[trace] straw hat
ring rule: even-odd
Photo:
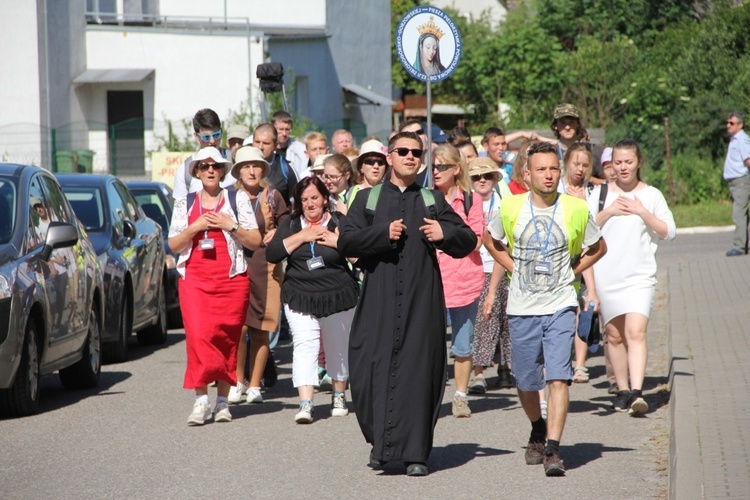
[[[323,171],[324,167],[323,162],[328,158],[334,155],[331,154],[321,154],[317,156],[313,166],[309,169],[313,172]]]
[[[502,177],[501,171],[495,161],[488,157],[478,157],[471,160],[468,165],[468,172],[469,176],[479,175],[487,173],[498,173]]]

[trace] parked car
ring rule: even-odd
[[[39,404],[39,380],[41,376],[58,371],[61,382],[66,389],[95,387],[99,383],[101,368],[101,326],[104,318],[103,295],[103,275],[94,249],[54,177],[42,168],[10,164],[0,164],[0,413],[9,416],[25,416],[37,412]]]
[[[131,181],[125,183],[146,215],[161,226],[167,263],[168,274],[166,298],[168,315],[168,328],[182,328],[182,322],[178,291],[178,282],[179,274],[176,269],[177,255],[168,247],[168,235],[171,222],[173,206],[172,188],[161,182],[139,181]]]
[[[125,361],[128,357],[128,342],[132,332],[136,330],[139,343],[147,345],[165,343],[167,336],[166,300],[165,295],[167,276],[163,239],[160,227],[144,214],[127,188],[120,180],[111,175],[85,174],[56,174],[66,197],[85,228],[96,252],[104,274],[104,302],[106,311],[102,337],[106,357],[116,362]]]

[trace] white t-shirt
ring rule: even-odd
[[[577,305],[577,296],[573,284],[575,277],[572,271],[571,258],[568,249],[567,231],[564,226],[564,208],[559,199],[555,207],[533,209],[534,221],[529,202],[524,202],[513,230],[515,243],[511,256],[514,262],[514,271],[511,278],[507,308],[507,315],[550,315],[566,307]],[[591,246],[601,238],[601,232],[594,220],[590,212],[583,242],[583,247]],[[489,224],[488,229],[493,239],[500,241],[505,235],[499,214]],[[550,274],[536,272],[539,262],[550,262],[551,270]],[[547,241],[546,252],[542,251]]]

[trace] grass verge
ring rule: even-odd
[[[678,228],[684,227],[707,226],[721,226],[732,225],[732,205],[730,201],[726,200],[717,200],[691,205],[676,205],[671,208]]]

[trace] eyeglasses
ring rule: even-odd
[[[424,129],[421,128],[411,132],[413,132],[418,135],[425,135],[425,133]]]
[[[395,148],[389,151],[390,154],[396,152],[399,156],[403,157],[407,157],[410,152],[414,158],[421,158],[423,151],[420,149],[414,149],[403,147],[398,147],[400,148]]]
[[[485,174],[481,174],[473,175],[471,176],[471,180],[474,182],[478,182],[482,180],[493,181],[495,180],[495,173],[483,173]]]
[[[338,182],[343,176],[343,174],[337,175],[333,175],[323,174],[321,177],[325,180],[334,182]]]
[[[362,161],[363,164],[366,165],[370,166],[379,165],[383,166],[387,163],[381,158],[367,158]]]
[[[219,130],[212,133],[207,134],[203,134],[197,133],[198,136],[202,142],[210,142],[211,140],[218,141],[221,139],[222,135],[222,131],[220,128]]]
[[[209,170],[212,167],[214,171],[218,171],[223,169],[224,168],[214,163],[201,163],[197,165],[199,166],[198,167],[201,172]]]
[[[443,172],[449,169],[454,167],[456,165],[450,164],[436,164],[433,166],[433,170],[437,170],[439,172]]]
[[[727,122],[726,120],[726,124],[731,125],[735,125],[739,122],[736,122],[728,120]]]

